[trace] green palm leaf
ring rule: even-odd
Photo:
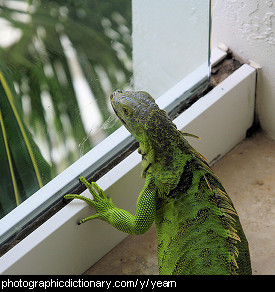
[[[6,0],[0,6],[0,16],[9,22],[11,26],[21,31],[21,36],[9,49],[0,48],[0,59],[11,70],[12,78],[17,85],[21,96],[29,97],[32,110],[31,114],[24,116],[24,120],[38,142],[37,136],[43,137],[43,144],[49,158],[54,167],[55,175],[68,166],[83,154],[90,150],[95,144],[93,137],[83,144],[81,154],[78,147],[89,133],[95,133],[91,125],[91,131],[86,131],[81,118],[71,70],[61,39],[63,35],[67,37],[75,51],[84,76],[96,101],[98,109],[104,122],[111,116],[108,97],[112,89],[125,87],[132,75],[131,66],[127,65],[127,61],[131,60],[131,1],[119,0],[115,1],[85,0],[72,1],[64,0],[55,1],[51,0],[39,1],[12,1]],[[47,110],[43,104],[43,98],[47,92],[53,106],[51,110],[54,121],[50,126],[47,120]],[[66,149],[66,153],[61,150],[62,162],[57,162],[53,152],[58,148]],[[107,134],[115,130],[119,125],[114,125],[106,130]],[[66,147],[71,137],[74,141],[75,147]],[[17,7],[16,3],[25,3],[26,9],[20,9],[21,5]],[[23,112],[23,103],[20,99],[17,103]],[[110,85],[108,88],[104,87],[106,76]],[[121,57],[121,52],[125,52],[126,59]]]
[[[67,167],[88,151],[105,136],[116,129],[120,125],[113,123],[108,123],[107,130],[103,125],[99,127],[102,135],[98,138],[97,130],[91,123],[90,130],[83,122],[83,115],[80,111],[79,103],[82,98],[76,91],[74,73],[62,39],[66,38],[75,52],[77,62],[95,100],[89,106],[96,107],[104,122],[110,120],[109,93],[116,88],[124,88],[132,75],[130,63],[131,55],[131,1],[119,0],[113,1],[91,0],[45,0],[41,1],[5,0],[0,3],[0,20],[3,19],[20,34],[9,46],[0,47],[1,77],[0,94],[0,127],[1,133],[0,142],[1,170],[0,199],[0,216],[7,213],[12,207],[17,205],[48,181]]]
[[[18,97],[15,91],[11,77],[8,71],[1,65],[0,68],[0,123],[1,127],[0,134],[0,145],[1,149],[0,156],[0,171],[1,175],[0,192],[0,215],[1,217],[23,201],[50,180],[51,172],[49,164],[45,161],[31,135],[25,125],[21,114],[17,107],[16,102]]]

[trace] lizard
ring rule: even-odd
[[[96,213],[81,220],[79,224],[97,218],[107,222],[119,230],[131,234],[141,234],[146,232],[155,220],[158,244],[157,249],[159,275],[196,274],[252,274],[248,243],[244,233],[237,213],[229,196],[216,174],[212,171],[206,158],[193,148],[185,138],[185,136],[197,136],[179,131],[176,126],[165,111],[160,109],[151,95],[144,91],[127,91],[117,90],[109,96],[114,111],[127,129],[139,143],[138,151],[142,158],[142,177],[146,178],[144,186],[137,200],[135,216],[125,210],[117,208],[113,202],[95,182],[89,183],[84,177],[80,178],[93,196],[93,200],[77,194],[69,194],[64,197],[68,199],[80,199],[91,205],[96,209]]]

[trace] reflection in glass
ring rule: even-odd
[[[70,0],[46,1],[33,0],[25,1],[6,0],[0,3],[0,162],[0,218],[28,197],[120,126],[109,106],[109,94],[116,88],[131,89],[132,64],[131,33],[131,1]]]

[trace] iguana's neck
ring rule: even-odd
[[[154,177],[156,185],[159,191],[159,195],[162,197],[168,196],[169,191],[177,187],[184,169],[185,163],[189,158],[190,154],[185,153],[182,149],[179,148],[179,145],[170,140],[166,141],[162,141],[162,147],[161,152],[159,148],[149,142],[149,140],[147,144],[143,143],[140,143],[140,153],[143,155],[142,166],[143,171],[141,176],[146,177],[146,175],[150,174]]]
[[[191,147],[183,137],[182,133],[178,131],[175,125],[167,115],[165,112],[159,109],[152,109],[149,113],[141,126],[143,130],[142,134],[136,137],[140,144],[139,153],[143,156],[142,167],[142,176],[145,177],[148,173],[155,178],[155,182],[161,196],[166,196],[169,192],[171,190],[177,187],[184,169],[186,159],[192,155],[190,151]]]

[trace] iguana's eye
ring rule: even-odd
[[[128,108],[124,107],[123,106],[123,110],[122,108],[124,114],[127,116],[130,116],[131,114],[131,112]]]

